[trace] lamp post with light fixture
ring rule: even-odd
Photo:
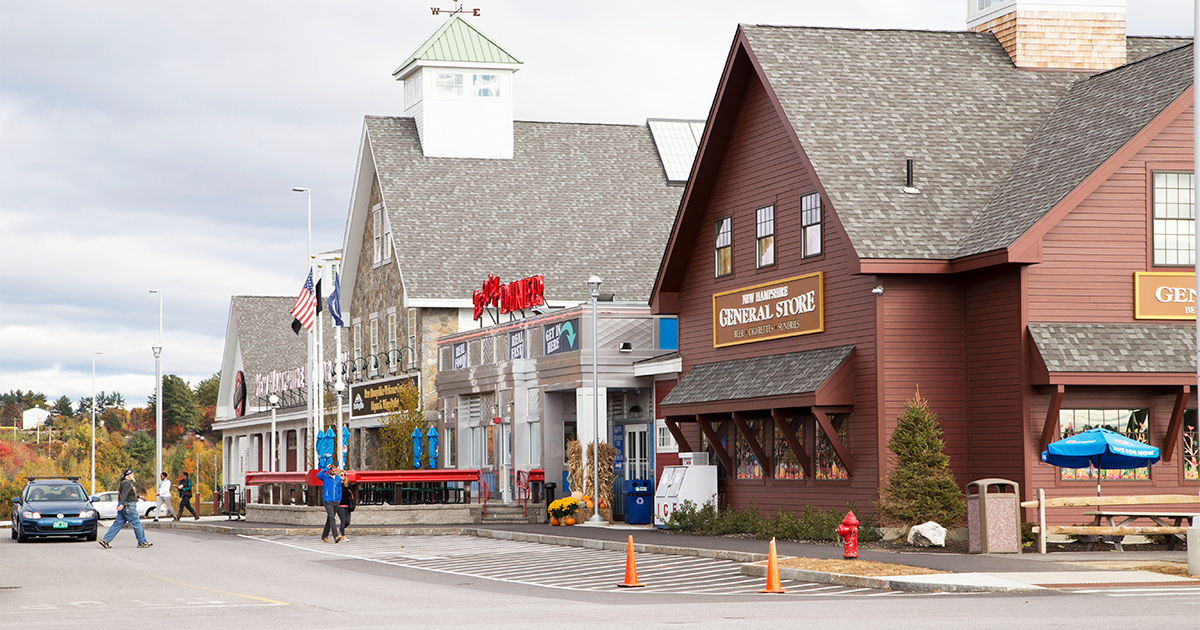
[[[314,367],[314,337],[310,334],[308,340],[308,348],[307,379],[308,387],[307,412],[308,440],[311,444],[312,459],[311,468],[316,468],[316,417],[318,406],[316,394],[317,390],[313,383],[315,375],[319,372]],[[311,272],[313,269],[311,214],[311,192],[309,188],[303,187],[293,187],[292,192],[305,192],[307,201],[307,253]],[[304,465],[309,466],[308,461]]]
[[[276,426],[276,413],[279,406],[279,397],[275,394],[271,394],[268,399],[269,404],[271,408],[271,425],[270,434],[268,472],[276,472],[276,451],[277,447]]]
[[[92,424],[91,431],[91,495],[95,495],[96,491],[96,441],[95,437],[96,429],[96,400],[95,377],[95,357],[104,353],[95,350],[92,354],[92,384],[91,415]]]
[[[594,429],[593,440],[593,499],[595,508],[592,515],[588,520],[589,523],[603,523],[606,521],[599,515],[600,505],[600,492],[598,481],[599,404],[598,395],[598,371],[597,312],[597,302],[600,295],[600,286],[603,282],[598,276],[592,275],[587,281],[590,291],[592,311],[592,329],[591,333],[592,351],[593,420]]]

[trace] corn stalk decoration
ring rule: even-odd
[[[600,498],[595,507],[603,506],[599,512],[601,517],[608,522],[612,522],[612,494],[614,478],[614,465],[616,450],[610,444],[602,443],[598,446],[599,468],[597,473],[600,490],[599,494],[593,491],[592,459],[593,447],[590,443],[585,450],[586,462],[585,470],[588,474],[584,478],[585,495]],[[594,509],[589,509],[585,503],[580,509],[580,513],[587,513],[581,518],[586,519],[591,517]]]

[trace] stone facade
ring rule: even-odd
[[[1121,13],[1088,13],[1033,11],[1014,11],[971,28],[977,32],[992,32],[1018,68],[1080,70],[1108,70],[1126,63],[1125,15]]]

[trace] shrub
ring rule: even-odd
[[[808,505],[799,516],[782,508],[773,516],[768,518],[762,516],[757,506],[752,505],[743,509],[718,512],[711,502],[700,506],[685,500],[667,520],[668,529],[687,532],[699,535],[742,535],[764,540],[772,538],[795,541],[837,541],[836,528],[844,519],[846,511],[853,511],[853,503],[847,504],[847,510],[832,509],[825,512]],[[859,533],[859,541],[866,542],[880,540],[882,536],[870,518],[862,518]]]
[[[918,392],[907,403],[888,442],[888,447],[898,458],[898,465],[888,474],[886,484],[881,490],[878,507],[881,518],[893,524],[911,525],[933,520],[946,527],[953,527],[961,523],[965,515],[965,498],[949,467],[949,456],[943,452],[944,444],[938,418],[929,408],[928,401],[922,398]]]

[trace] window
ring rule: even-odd
[[[362,332],[361,323],[353,323],[353,355],[355,368],[357,368],[361,365],[362,353]]]
[[[396,312],[390,311],[387,316],[388,350],[388,361],[389,371],[394,372],[397,370],[397,365],[399,361],[399,354],[397,348],[397,337]]]
[[[417,322],[417,312],[415,308],[408,308],[406,312],[408,357],[407,358],[407,369],[416,369],[417,365],[417,344],[416,340]]]
[[[775,479],[804,479],[804,474],[803,468],[789,446],[780,429],[776,428],[774,438],[774,449]],[[804,417],[790,417],[783,419],[794,432],[801,446],[805,445]]]
[[[444,439],[441,445],[443,454],[444,468],[452,468],[456,465],[457,439],[457,427],[450,425],[446,425],[444,432]]]
[[[1110,409],[1060,409],[1059,418],[1060,438],[1065,438],[1093,428],[1106,428],[1141,442],[1148,442],[1148,410]],[[1145,480],[1150,479],[1149,467],[1126,470],[1104,470],[1099,477],[1104,480]],[[1060,480],[1097,480],[1097,469],[1089,467],[1078,469],[1060,468]]]
[[[472,91],[474,96],[479,97],[499,97],[499,84],[498,75],[492,74],[474,74],[472,77]]]
[[[378,368],[379,340],[378,335],[379,323],[377,317],[373,316],[370,320],[370,327],[369,331],[370,339],[370,373],[374,375],[378,372]]]
[[[775,261],[774,256],[774,205],[757,208],[756,215],[757,255],[757,267],[761,268],[773,265]]]
[[[849,475],[842,462],[819,423],[816,427],[816,447],[813,460],[815,479],[824,480],[839,480],[848,479]],[[847,443],[849,414],[827,414],[830,422],[843,444]]]
[[[731,217],[726,217],[716,221],[715,227],[716,237],[715,241],[716,253],[716,276],[720,277],[732,274],[731,245]]]
[[[392,252],[393,248],[392,241],[392,233],[389,220],[386,214],[381,211],[380,214],[383,227],[382,250],[382,258],[384,262],[390,262],[392,258]]]
[[[1183,454],[1184,480],[1194,481],[1200,478],[1200,433],[1198,433],[1197,410],[1186,410],[1184,413],[1182,442]]]
[[[673,435],[667,427],[664,419],[656,419],[655,423],[656,429],[656,452],[661,453],[673,453],[678,452],[678,445]]]
[[[1193,173],[1181,172],[1154,172],[1153,176],[1153,258],[1155,266],[1193,266],[1195,262],[1194,223],[1195,219],[1193,194],[1194,178]]]
[[[735,429],[736,434],[735,445],[735,466],[737,479],[763,479],[763,469],[761,464],[755,456],[746,438],[739,429]],[[750,433],[757,439],[761,437],[761,430],[762,422],[758,420],[747,420],[746,423]]]
[[[421,74],[419,73],[406,80],[404,85],[405,89],[405,102],[406,108],[412,108],[417,102],[421,100]]]
[[[802,213],[801,232],[803,248],[803,257],[809,257],[821,254],[822,248],[821,219],[822,210],[819,193],[813,193],[802,197]]]
[[[459,73],[443,72],[436,73],[435,84],[436,92],[438,96],[442,96],[459,97],[463,96],[463,74]]]
[[[375,265],[380,264],[382,259],[382,249],[381,242],[382,238],[381,213],[381,205],[376,205],[372,212],[372,221],[373,229],[372,233],[373,243],[373,261]]]

